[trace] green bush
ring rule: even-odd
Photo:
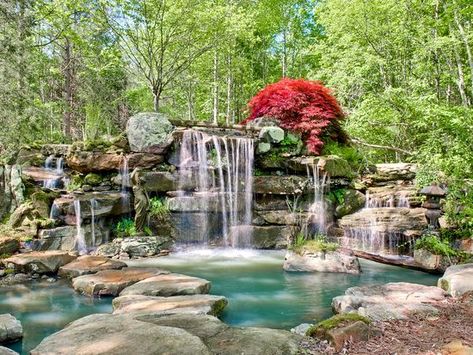
[[[420,249],[426,250],[432,253],[437,255],[441,255],[449,257],[455,256],[459,256],[459,251],[452,248],[448,241],[440,239],[440,238],[434,235],[425,235],[416,241],[415,246],[416,251]]]
[[[336,142],[330,140],[325,143],[322,155],[335,155],[340,157],[347,161],[352,168],[357,171],[360,171],[367,161],[364,157],[355,147],[347,145],[343,145],[337,142]]]
[[[309,240],[305,237],[303,233],[299,233],[295,238],[293,244],[290,249],[294,252],[298,254],[302,254],[305,252],[331,252],[336,251],[340,246],[336,243],[327,241],[326,236],[322,235],[316,235],[314,239]]]
[[[117,237],[123,237],[121,238],[133,236],[137,234],[135,224],[133,220],[129,218],[122,218],[116,225],[114,229],[114,231]]]
[[[164,218],[168,216],[169,214],[169,207],[167,201],[163,199],[156,197],[152,197],[149,202],[149,213],[151,217],[160,218]]]

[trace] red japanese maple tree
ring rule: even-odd
[[[320,154],[324,145],[323,138],[329,138],[344,143],[347,138],[340,126],[340,121],[344,118],[344,114],[336,99],[331,93],[321,82],[298,79],[292,79],[284,78],[278,82],[268,85],[249,101],[250,116],[241,123],[245,124],[259,117],[271,117],[280,121],[281,128],[300,133],[308,148],[309,152],[316,154]]]

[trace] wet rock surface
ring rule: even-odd
[[[137,282],[153,276],[170,273],[167,271],[154,268],[136,268],[130,267],[119,270],[109,270],[101,271],[95,274],[80,276],[72,279],[72,286],[77,292],[91,296],[116,296],[125,288]]]
[[[357,257],[348,251],[344,252],[338,251],[303,252],[302,255],[288,250],[285,257],[285,261],[283,267],[284,271],[299,272],[329,272],[355,274],[358,274],[362,271]]]
[[[60,267],[76,259],[76,256],[63,251],[47,251],[43,252],[33,252],[16,255],[6,259],[4,261],[8,268],[12,269],[17,273],[36,273],[40,274],[47,273],[56,273]]]
[[[83,275],[96,273],[100,271],[106,270],[117,269],[121,269],[127,266],[126,264],[117,260],[110,259],[105,257],[97,256],[87,255],[85,256],[80,256],[75,260],[59,268],[58,274],[62,277],[70,279]]]
[[[23,329],[20,321],[10,314],[0,314],[0,344],[3,344],[16,341],[23,337]]]
[[[119,296],[113,300],[113,304],[114,314],[127,314],[133,312],[137,312],[149,314],[174,314],[178,313],[203,314],[218,316],[223,310],[228,303],[225,297],[212,295],[195,295],[185,296],[159,297],[139,295]]]

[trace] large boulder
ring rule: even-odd
[[[266,175],[264,176],[255,176],[253,180],[253,192],[256,194],[290,195],[299,194],[307,190],[307,178],[299,176],[293,175],[280,176],[270,175]]]
[[[75,260],[59,268],[59,276],[70,279],[83,275],[96,273],[100,271],[107,270],[114,270],[121,269],[127,266],[126,264],[120,261],[111,259],[105,257],[88,255],[84,255],[79,257]]]
[[[297,172],[301,172],[306,173],[308,169],[312,170],[314,167],[318,167],[322,175],[325,173],[331,177],[352,177],[353,173],[350,166],[346,160],[338,156],[332,155],[327,156],[321,156],[313,157],[315,156],[303,157],[296,157],[286,160],[285,165],[290,169]]]
[[[44,252],[33,252],[21,254],[18,254],[4,260],[4,262],[8,268],[14,269],[15,273],[37,273],[41,274],[48,273],[56,273],[60,267],[67,264],[76,259],[76,256],[70,254],[64,251],[46,251]]]
[[[150,171],[143,174],[144,186],[147,191],[160,192],[165,192],[178,190],[179,178],[177,174],[165,171],[166,172],[160,171]]]
[[[360,192],[355,190],[348,189],[344,190],[343,197],[343,202],[338,205],[335,210],[335,217],[340,218],[346,215],[351,214],[361,209],[365,204],[366,200],[365,195]]]
[[[173,141],[172,134],[174,127],[165,115],[158,113],[151,113],[140,113],[133,116],[127,121],[126,131],[130,147],[131,150],[135,152],[144,152],[162,154],[169,148]]]
[[[23,329],[20,321],[10,314],[0,314],[0,344],[17,341],[23,337]]]
[[[0,346],[0,355],[19,355],[18,353],[6,347],[2,346]]]
[[[290,251],[289,250],[286,254],[283,269],[286,271],[311,272],[329,272],[355,274],[358,274],[362,271],[357,257],[347,251],[348,252],[336,251],[321,251],[313,252],[305,251],[301,254]]]
[[[332,308],[335,313],[345,313],[356,312],[360,315],[376,321],[384,321],[394,319],[406,319],[410,316],[415,315],[427,317],[439,314],[439,310],[434,306],[438,302],[445,301],[446,294],[441,288],[410,283],[399,282],[401,283],[391,283],[380,285],[373,285],[349,288],[345,291],[345,295],[333,298],[332,303]]]
[[[414,249],[414,259],[415,263],[422,267],[422,268],[426,270],[440,272],[445,271],[450,263],[448,257],[441,255],[435,254],[425,249]]]
[[[0,255],[9,255],[13,254],[19,250],[20,248],[20,243],[18,239],[9,237],[0,237]]]
[[[272,355],[288,355],[297,354],[299,350],[299,343],[303,338],[287,331],[262,328],[242,328],[230,327],[214,317],[206,315],[184,314],[167,315],[155,314],[144,315],[131,313],[122,315],[98,314],[88,316],[75,321],[70,324],[64,329],[44,339],[36,348],[31,351],[31,355],[52,354],[108,354],[127,355],[131,353],[138,355],[144,354],[189,355],[233,354]]]
[[[473,292],[473,263],[466,264],[454,265],[447,268],[442,278],[438,279],[438,286],[448,292],[448,294],[454,297],[458,297],[468,292]]]
[[[223,310],[228,303],[225,297],[212,295],[193,295],[169,297],[160,297],[137,295],[132,295],[128,296],[121,296],[114,299],[113,304],[114,314],[124,314],[133,312],[160,314],[173,314],[180,313],[203,314],[218,316]]]
[[[121,238],[117,238],[108,243],[100,245],[94,252],[95,255],[107,257],[117,257],[120,255],[126,254],[129,258],[146,257],[157,255],[163,250],[167,250],[172,246],[173,240],[168,236],[145,236],[147,237],[133,236],[135,237]]]
[[[230,227],[229,238],[231,240],[234,247],[250,247],[258,249],[283,249],[287,247],[290,239],[294,232],[294,229],[290,226],[265,226],[242,225]]]
[[[169,273],[168,271],[154,268],[134,268],[128,267],[121,270],[109,270],[101,271],[95,274],[87,275],[83,275],[72,279],[72,286],[77,292],[91,296],[116,296],[125,288],[137,282],[157,275]]]
[[[179,274],[171,273],[151,277],[138,282],[124,289],[120,294],[121,296],[130,295],[160,296],[165,297],[182,295],[206,294],[210,291],[211,283],[204,279]]]

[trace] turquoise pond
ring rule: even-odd
[[[205,278],[212,282],[212,293],[226,296],[230,302],[221,318],[227,323],[242,326],[260,326],[289,329],[303,322],[313,322],[331,316],[330,302],[333,297],[343,294],[348,287],[391,282],[413,282],[428,285],[435,285],[438,277],[420,272],[361,260],[363,271],[362,275],[354,275],[323,273],[288,273],[281,270],[285,253],[276,251],[232,250],[217,250],[206,249],[179,252],[167,257],[142,259],[130,261],[129,266],[158,266],[172,271]],[[93,299],[78,295],[63,282],[51,284],[44,282],[35,282],[30,284],[0,289],[0,313],[11,313],[21,320],[24,328],[24,341],[8,345],[13,349],[25,354],[34,347],[46,336],[61,329],[68,323],[83,316],[93,313],[111,313],[111,298]]]

